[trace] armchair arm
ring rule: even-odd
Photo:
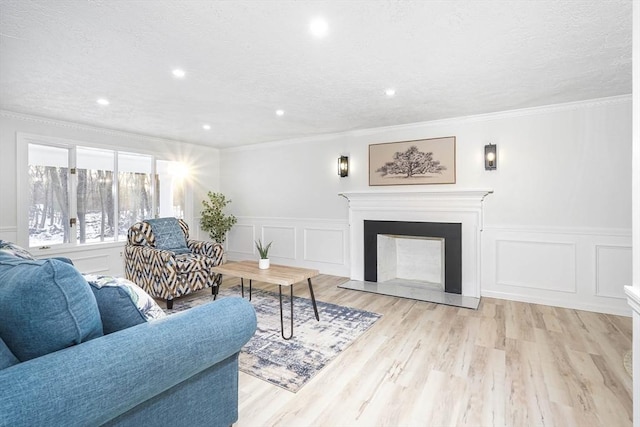
[[[150,263],[159,257],[160,261],[166,264],[175,256],[174,252],[166,250],[157,249],[152,247],[146,246],[126,246],[126,249],[143,257],[146,263]]]
[[[214,259],[214,267],[220,264],[222,260],[223,248],[221,244],[216,242],[204,241],[192,240],[188,240],[187,244],[189,248],[193,253],[206,256]]]
[[[256,328],[256,316],[251,304],[240,298],[227,298],[193,308],[157,321],[142,324],[0,370],[0,426],[100,425],[206,370],[211,367],[237,354],[254,333]]]

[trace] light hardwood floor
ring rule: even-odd
[[[238,427],[257,426],[587,426],[632,426],[632,381],[622,363],[624,353],[631,348],[632,325],[631,318],[488,298],[483,298],[478,311],[341,289],[336,287],[347,278],[322,275],[314,279],[314,290],[317,300],[373,311],[383,315],[377,323],[295,394],[241,372]],[[294,295],[308,297],[307,286],[296,286]],[[239,279],[227,279],[222,286],[231,286]],[[275,289],[270,285],[255,283],[256,288]]]

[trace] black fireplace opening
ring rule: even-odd
[[[364,220],[364,281],[377,282],[377,235],[382,234],[439,238],[444,239],[444,282],[445,292],[458,294],[462,294],[462,276],[461,223],[412,222],[402,221],[378,221]]]

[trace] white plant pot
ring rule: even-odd
[[[268,259],[259,259],[259,269],[268,269],[270,265],[270,260]]]

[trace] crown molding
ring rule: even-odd
[[[135,133],[119,130],[99,127],[85,124],[61,120],[15,112],[8,110],[0,110],[0,117],[11,119],[15,119],[30,122],[81,131],[91,132],[109,136],[113,136],[155,143],[184,144],[196,144]],[[212,146],[207,148],[218,149]]]
[[[221,152],[231,152],[250,151],[259,148],[270,148],[305,143],[319,143],[334,140],[374,135],[389,132],[396,132],[417,129],[427,129],[431,127],[456,124],[456,125],[518,117],[535,115],[603,106],[631,103],[632,94],[616,96],[548,105],[474,115],[464,116],[428,121],[389,126],[332,133],[253,144],[236,147],[220,147]]]
[[[205,147],[224,152],[239,152],[305,143],[317,143],[348,138],[374,135],[382,133],[404,131],[416,129],[427,129],[431,127],[454,124],[458,125],[462,124],[550,113],[602,106],[613,105],[632,102],[632,94],[623,95],[535,107],[451,118],[405,124],[332,133],[252,144],[235,147],[224,147],[218,148],[204,145]],[[171,143],[201,145],[189,142],[185,142],[101,127],[15,112],[0,109],[0,117],[16,119],[77,130],[99,133],[105,135],[136,139],[151,142]]]

